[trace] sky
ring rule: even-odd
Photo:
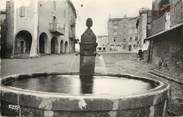
[[[77,38],[80,38],[81,35],[86,29],[85,23],[87,18],[89,17],[93,19],[93,26],[92,28],[95,34],[98,35],[106,35],[107,33],[107,22],[109,18],[123,18],[126,13],[127,17],[133,17],[138,16],[138,12],[140,8],[150,8],[151,10],[152,4],[152,0],[71,0],[73,3],[76,9],[77,15],[76,32]],[[6,0],[0,0],[0,9],[3,8],[4,8],[5,4],[4,4]],[[20,0],[16,0],[18,1]]]
[[[147,8],[151,9],[152,5],[152,0],[72,0],[76,8],[77,14],[77,23],[76,32],[79,39],[81,35],[86,29],[85,23],[87,18],[90,17],[93,19],[93,26],[92,28],[95,34],[98,35],[106,35],[107,33],[107,22],[109,18],[123,18],[126,13],[127,17],[135,17],[139,15],[139,10],[142,8]]]

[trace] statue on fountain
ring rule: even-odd
[[[93,76],[95,71],[95,62],[96,52],[96,48],[98,44],[96,42],[96,36],[92,30],[91,28],[93,24],[93,22],[91,18],[88,18],[86,22],[86,26],[88,27],[86,31],[82,34],[81,38],[80,47],[80,76]]]

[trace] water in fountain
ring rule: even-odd
[[[99,55],[101,56],[97,57],[97,60],[98,64],[95,69],[95,72],[105,74],[107,74],[107,70],[105,62],[103,55]]]
[[[25,89],[38,91],[53,92],[69,94],[74,95],[88,94],[99,95],[107,94],[108,95],[131,95],[136,94],[143,93],[147,91],[153,87],[150,83],[139,80],[123,78],[123,77],[103,76],[89,76],[69,75],[60,75],[56,76],[52,76],[31,78],[22,79],[6,84],[9,86]]]
[[[70,70],[70,72],[79,72],[79,56],[75,56],[74,54],[72,61],[71,61],[69,66]]]

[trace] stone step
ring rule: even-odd
[[[156,69],[154,69],[149,72],[150,73],[154,75],[158,76],[167,80],[175,82],[179,84],[183,85],[183,81],[179,80],[179,79],[174,77],[167,73],[164,73]]]

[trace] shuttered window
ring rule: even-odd
[[[26,8],[24,7],[20,7],[19,14],[20,17],[25,17],[26,13]]]

